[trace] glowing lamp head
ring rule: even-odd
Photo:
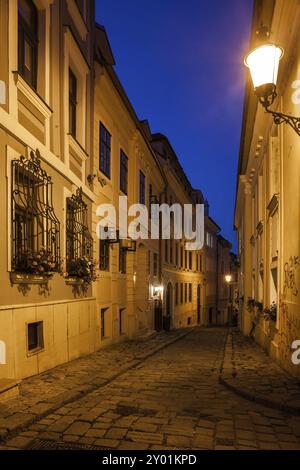
[[[261,46],[260,46],[250,52],[245,59],[245,65],[249,68],[252,80],[256,92],[263,105],[271,105],[276,95],[276,87],[280,60],[284,53],[283,49],[273,44],[266,44]]]
[[[226,282],[229,284],[231,282],[232,278],[233,277],[229,274],[228,273],[225,277]]]

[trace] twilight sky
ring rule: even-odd
[[[210,214],[222,228],[222,234],[235,244],[235,235],[233,231],[233,219],[237,166],[243,102],[245,73],[243,59],[248,47],[253,0],[96,0],[96,20],[106,28],[116,62],[116,71],[140,119],[148,119],[153,132],[161,132],[167,135],[180,160],[183,167],[193,186],[202,190],[210,205]]]

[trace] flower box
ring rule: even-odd
[[[52,278],[52,274],[46,275],[25,274],[22,273],[12,272],[10,276],[12,284],[45,284]]]

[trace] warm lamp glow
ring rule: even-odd
[[[231,282],[232,278],[233,277],[229,274],[225,276],[225,279],[228,284]]]
[[[163,295],[164,288],[163,285],[158,285],[156,286],[152,286],[152,293],[153,297],[157,297],[161,295]]]
[[[273,44],[267,44],[259,47],[251,51],[247,56],[245,60],[245,65],[249,67],[253,83],[255,89],[265,85],[272,85],[276,86],[279,66],[279,62],[282,57],[284,52],[283,49]]]

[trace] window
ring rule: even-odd
[[[180,283],[180,301],[182,305],[183,302],[183,283]]]
[[[199,256],[200,255],[196,254],[196,270],[198,273],[199,269]]]
[[[120,154],[120,190],[125,194],[127,194],[128,188],[128,159],[124,152],[121,149]]]
[[[202,263],[203,259],[202,261],[202,255],[200,255],[200,272],[202,272]]]
[[[168,258],[169,260],[168,253],[168,241],[166,238],[165,243],[165,262],[168,263]]]
[[[82,187],[76,190],[76,194],[68,198],[67,199],[66,208],[67,206],[66,215],[66,255],[67,261],[66,266],[69,276],[80,277],[79,272],[83,270],[84,266],[81,264],[92,259],[93,240],[88,229],[87,217],[88,215],[87,206],[83,200],[83,196]]]
[[[189,302],[192,302],[192,285],[193,284],[189,283]]]
[[[173,240],[170,240],[170,264],[173,264]]]
[[[189,269],[192,270],[192,252],[189,252]]]
[[[100,123],[100,140],[99,138],[100,146],[100,159],[99,166],[101,171],[109,178],[110,178],[110,171],[111,149],[111,135],[102,123]]]
[[[157,253],[154,253],[153,256],[153,275],[156,276],[158,275],[158,257]]]
[[[152,200],[152,195],[153,197],[152,190],[152,184],[149,184],[149,195],[148,193],[149,201],[149,213],[150,215]]]
[[[176,283],[175,286],[175,304],[178,305],[178,302],[179,298],[178,300],[179,294],[178,283]]]
[[[99,267],[101,271],[109,271],[109,260],[110,262],[109,252],[110,246],[107,240],[102,240],[102,238],[99,242],[99,254],[100,256]]]
[[[185,283],[185,297],[184,295],[185,299],[185,303],[187,303],[188,296],[187,293],[188,292],[187,289],[187,283]]]
[[[43,322],[35,322],[27,325],[27,347],[29,352],[31,352],[42,349],[44,348],[43,329]]]
[[[125,333],[125,308],[120,308],[119,311],[119,334],[122,335]]]
[[[185,266],[184,264],[185,269],[188,269],[188,254],[186,250],[184,251],[185,259]]]
[[[102,339],[106,337],[106,315],[108,308],[101,308],[100,315],[101,331],[100,331]]]
[[[36,90],[37,86],[37,67],[38,45],[38,13],[33,1],[31,0],[19,0],[18,3],[18,69],[23,78]]]
[[[127,273],[126,272],[126,260],[127,254],[126,250],[120,247],[119,250],[119,272],[123,274]]]
[[[31,274],[46,274],[52,272],[56,272],[60,270],[60,224],[55,214],[52,201],[52,184],[51,179],[41,167],[39,151],[35,152],[31,152],[28,159],[22,156],[18,159],[12,160],[12,270],[19,272]]]
[[[175,265],[178,266],[178,262],[179,248],[178,244],[176,244],[175,249]]]
[[[145,204],[145,177],[144,173],[140,170],[140,180],[139,178],[140,183],[139,200],[140,204]]]
[[[69,69],[69,132],[76,140],[76,131],[77,121],[76,117],[77,107],[77,81],[76,77],[72,71],[73,70]]]
[[[180,267],[183,268],[183,261],[184,263],[183,256],[183,248],[181,245],[180,250]]]

